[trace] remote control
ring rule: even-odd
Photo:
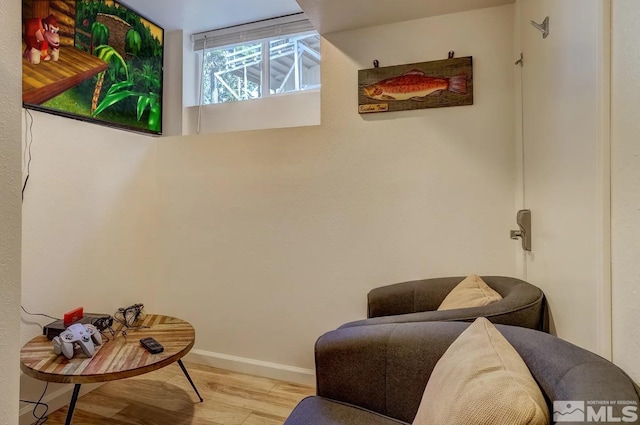
[[[140,343],[147,349],[150,353],[155,354],[163,352],[164,349],[162,345],[155,340],[155,339],[151,337],[146,337],[148,338],[144,338],[140,339]]]

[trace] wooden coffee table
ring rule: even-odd
[[[96,351],[93,357],[88,357],[80,350],[76,350],[72,358],[68,359],[62,354],[56,355],[53,350],[52,341],[43,335],[37,336],[23,346],[20,353],[21,369],[27,375],[40,380],[58,383],[71,383],[75,384],[65,424],[70,425],[80,388],[82,383],[96,383],[127,378],[147,373],[177,362],[202,403],[203,400],[182,362],[181,358],[191,350],[195,341],[195,332],[191,324],[183,320],[167,316],[157,315],[147,315],[144,319],[135,324],[141,328],[127,328],[116,322],[113,328],[116,332],[115,338],[108,331],[109,342],[103,336],[103,344],[95,347]],[[153,336],[164,348],[164,352],[152,355],[140,344],[139,339]],[[125,328],[126,336],[119,331]]]

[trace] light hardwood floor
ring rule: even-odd
[[[315,393],[315,388],[203,366],[184,362],[204,401],[200,403],[195,393],[177,363],[142,376],[109,382],[77,400],[72,425],[218,425],[281,425],[295,406],[302,398]],[[49,414],[47,425],[64,425],[68,406]]]

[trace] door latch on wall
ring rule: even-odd
[[[511,230],[510,235],[511,239],[516,239],[521,238],[523,250],[527,251],[531,251],[531,211],[527,209],[523,210],[519,210],[517,213],[516,220],[520,230]]]

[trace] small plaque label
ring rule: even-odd
[[[382,103],[380,104],[365,104],[359,105],[358,109],[359,113],[368,113],[383,112],[387,112],[389,109],[389,105],[386,103]]]

